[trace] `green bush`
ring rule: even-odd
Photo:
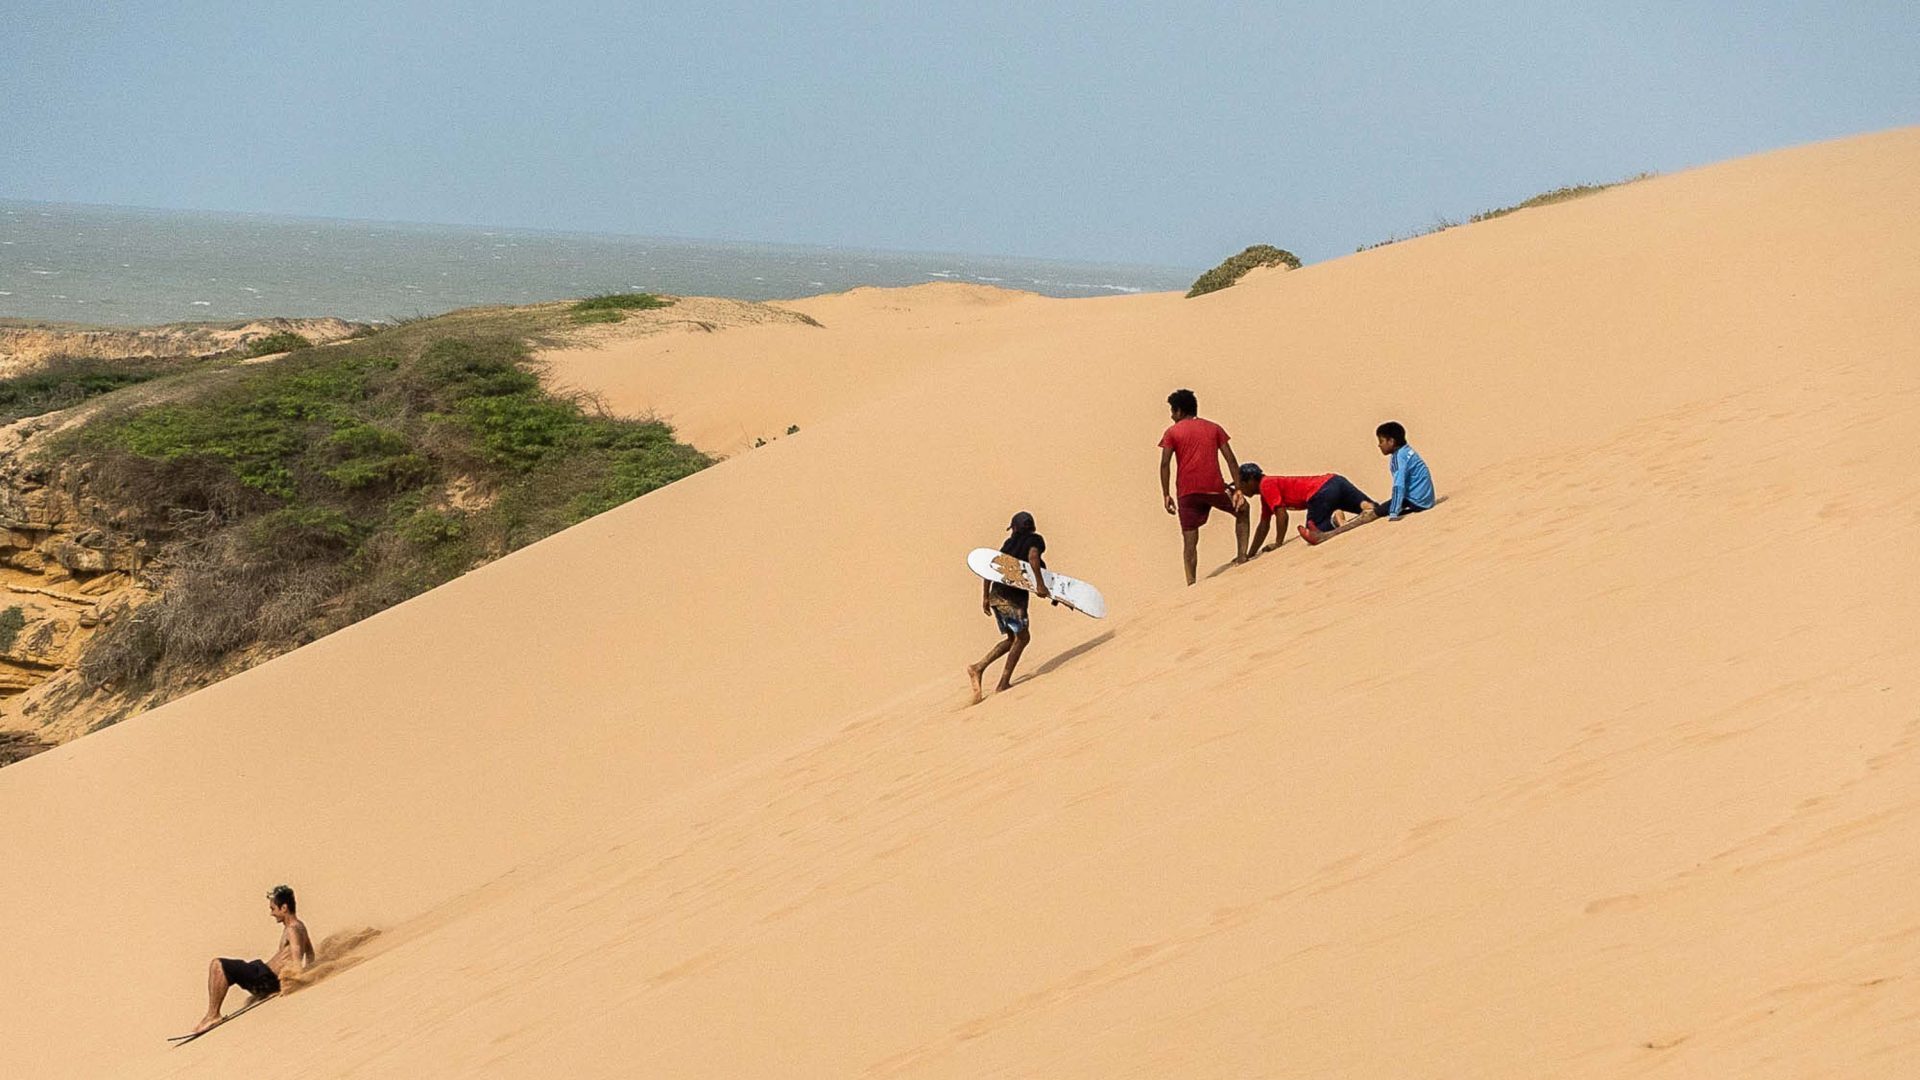
[[[366,530],[341,511],[315,506],[304,506],[278,509],[252,519],[244,525],[244,534],[251,546],[251,553],[264,558],[283,560],[294,560],[322,557],[329,553],[351,551]]]
[[[255,340],[246,347],[246,356],[253,358],[311,348],[313,343],[301,334],[289,331],[282,331]]]
[[[424,454],[416,452],[411,441],[403,433],[370,424],[351,423],[333,431],[320,446],[321,456],[333,458],[333,463],[322,469],[322,474],[348,492],[375,489],[402,490],[414,487],[432,477],[432,464]]]
[[[467,528],[460,515],[431,508],[421,508],[408,515],[397,524],[396,533],[409,543],[422,548],[431,548],[463,540],[467,534]]]
[[[524,347],[509,338],[441,339],[428,346],[419,359],[403,375],[403,382],[418,396],[415,403],[442,410],[468,398],[537,394],[541,388],[537,377],[520,366],[525,357]]]
[[[627,311],[656,309],[671,306],[672,301],[653,294],[643,293],[611,293],[585,298],[572,305],[569,310],[574,322],[583,324],[617,322],[624,318]]]
[[[166,405],[133,416],[121,428],[102,433],[108,444],[152,461],[169,462],[196,459],[224,466],[244,485],[274,496],[289,498],[294,494],[294,477],[288,463],[301,450],[302,442],[289,422],[258,407],[203,407]]]
[[[473,398],[460,402],[453,415],[472,435],[485,463],[507,469],[523,469],[536,465],[549,456],[577,448],[582,434],[577,406],[540,396],[516,394]]]
[[[1299,269],[1301,261],[1290,252],[1270,245],[1252,245],[1203,274],[1195,281],[1186,296],[1191,298],[1229,287],[1253,269],[1268,266],[1285,266],[1290,269]]]
[[[20,632],[25,626],[24,609],[17,604],[0,611],[0,653],[10,652],[16,642]]]

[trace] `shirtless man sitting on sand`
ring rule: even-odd
[[[282,925],[280,946],[268,961],[221,958],[210,961],[208,976],[208,1011],[193,1031],[197,1034],[221,1023],[223,1003],[230,987],[237,986],[249,993],[249,1005],[278,993],[281,989],[280,975],[305,970],[314,960],[314,951],[306,926],[295,916],[296,902],[294,891],[288,885],[278,885],[268,895],[271,916]]]

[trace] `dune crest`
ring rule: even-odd
[[[1900,129],[1680,173],[1242,284],[1195,303],[1164,295],[958,309],[879,303],[871,322],[775,325],[680,337],[700,348],[555,358],[615,397],[672,413],[709,446],[806,412],[801,428],[227,682],[0,772],[3,841],[0,1076],[1334,1076],[1906,1078],[1920,1034],[1920,682],[1920,483],[1898,454],[1920,415],[1919,129]],[[1339,471],[1382,493],[1373,424],[1402,420],[1449,501],[1429,514],[1275,552],[1186,589],[1154,474],[1166,392],[1181,385],[1269,472]],[[370,958],[177,1053],[160,1040],[196,1013],[206,957],[269,941],[257,894],[284,879],[314,926],[387,926]],[[993,640],[963,554],[999,537],[1012,509],[1035,513],[1056,567],[1100,585],[1114,614],[1103,623],[1041,609],[1026,680],[968,710],[960,670]],[[1223,525],[1202,535],[1203,574],[1231,553]]]

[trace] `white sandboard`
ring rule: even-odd
[[[969,568],[982,579],[1034,592],[1033,569],[1027,562],[991,548],[977,548],[970,552],[968,559]],[[1095,618],[1104,618],[1107,605],[1100,591],[1089,583],[1046,569],[1042,569],[1046,586],[1053,597],[1072,609]]]

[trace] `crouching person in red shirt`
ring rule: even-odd
[[[1339,525],[1334,519],[1335,510],[1358,514],[1364,522],[1377,515],[1378,507],[1368,496],[1340,474],[1320,474],[1312,476],[1266,476],[1257,464],[1249,462],[1238,467],[1238,491],[1249,499],[1258,497],[1262,505],[1262,518],[1253,536],[1249,557],[1261,552],[1273,517],[1280,518],[1273,547],[1277,548],[1284,539],[1290,510],[1304,510],[1308,521],[1299,528],[1300,536],[1310,544],[1317,544]]]

